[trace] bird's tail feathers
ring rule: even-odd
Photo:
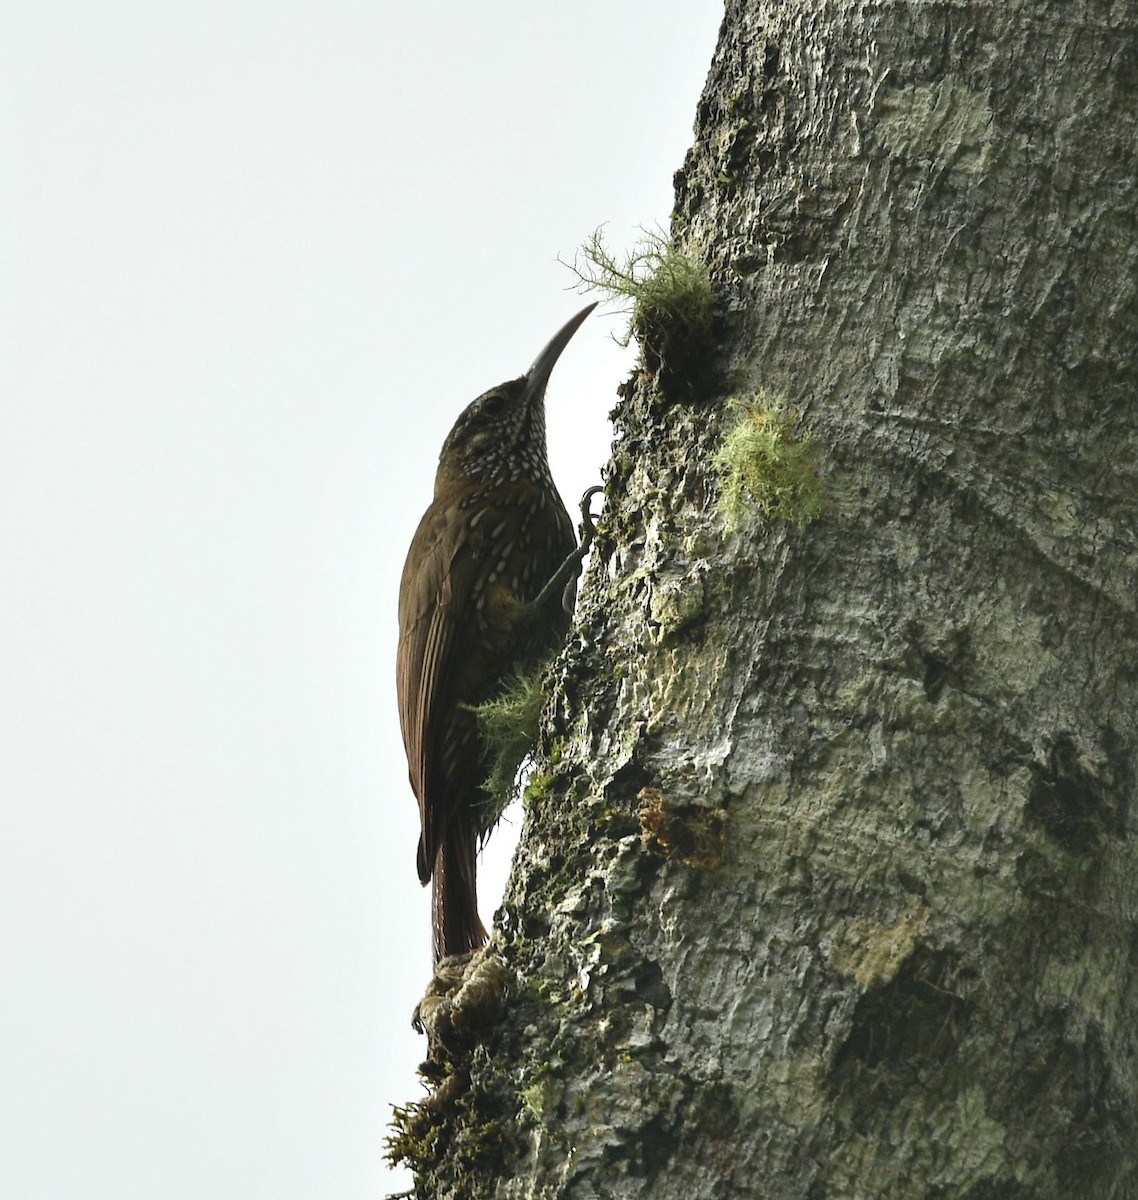
[[[436,847],[432,876],[432,935],[434,962],[439,962],[444,956],[467,953],[484,945],[488,935],[478,915],[476,881],[476,855],[477,841],[473,832],[452,825],[443,834]]]

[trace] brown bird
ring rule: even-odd
[[[499,694],[505,680],[555,650],[568,629],[570,614],[563,597],[581,562],[571,521],[552,480],[547,457],[544,400],[548,379],[560,354],[595,305],[589,305],[561,327],[525,375],[486,391],[463,410],[442,446],[433,499],[412,540],[400,583],[397,682],[399,711],[411,786],[418,800],[421,828],[416,861],[420,882],[432,882],[432,939],[434,960],[478,948],[488,937],[477,910],[476,853],[491,824],[490,806],[482,785],[488,773],[487,755],[471,708]]]

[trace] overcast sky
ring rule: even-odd
[[[417,820],[398,731],[393,680],[397,581],[411,533],[429,498],[439,446],[456,415],[477,393],[521,371],[582,301],[559,263],[602,221],[618,247],[643,223],[666,222],[721,15],[721,0],[578,0],[567,4],[112,0],[6,0],[0,13],[0,1015],[0,1196],[23,1200],[374,1200],[408,1181],[381,1163],[390,1106],[420,1095],[413,1069],[423,1049],[408,1020],[429,976],[428,900],[414,873]],[[617,321],[594,313],[554,372],[548,403],[552,466],[570,509],[607,460],[609,411],[630,359],[606,337]],[[484,867],[480,908],[488,924],[500,896],[514,830],[499,831]]]

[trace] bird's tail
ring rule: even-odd
[[[487,933],[478,916],[476,882],[476,836],[453,821],[437,844],[432,876],[432,937],[434,961],[439,962],[444,956],[465,953],[482,946],[487,941]]]

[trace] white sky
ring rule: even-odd
[[[0,814],[0,1195],[18,1200],[373,1200],[408,1181],[381,1164],[390,1105],[419,1095],[413,1071],[423,1049],[408,1020],[430,974],[427,897],[415,878],[416,808],[407,784],[393,695],[396,588],[409,537],[430,495],[438,449],[456,414],[481,390],[521,372],[582,300],[557,262],[606,220],[615,245],[632,240],[637,223],[665,222],[721,17],[721,0],[579,0],[568,4],[486,3],[7,0],[0,10]],[[594,313],[554,371],[548,404],[552,464],[570,509],[608,457],[607,415],[629,360],[604,336],[617,322]],[[481,909],[491,919],[516,830],[500,830],[483,872]]]

